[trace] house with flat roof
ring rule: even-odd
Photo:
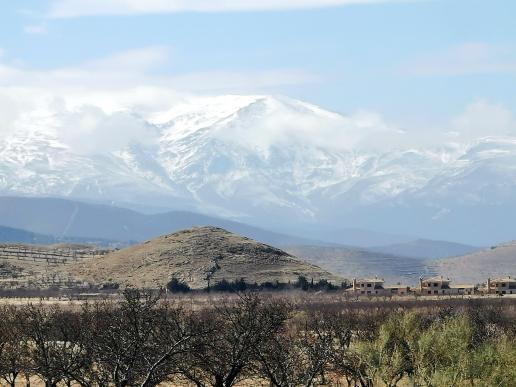
[[[510,276],[506,276],[508,277],[494,278],[495,279],[488,278],[487,283],[487,292],[493,294],[516,294],[516,278]]]
[[[385,289],[383,288],[384,280],[376,277],[374,278],[370,278],[358,279],[354,278],[352,282],[352,287],[347,290],[356,293],[354,294],[365,295],[385,295]]]
[[[449,278],[445,278],[442,276],[434,276],[436,277],[425,278],[427,279],[420,278],[418,288],[415,290],[421,295],[469,295],[474,294],[476,289],[474,284],[452,284]]]
[[[411,287],[408,285],[397,284],[395,285],[388,285],[383,287],[386,295],[407,295],[411,293]]]
[[[419,278],[419,285],[417,291],[422,295],[441,295],[445,293],[450,287],[450,280],[441,276],[434,276],[436,277],[425,278],[427,279]]]
[[[475,285],[471,284],[450,284],[449,287],[449,293],[446,294],[470,295],[474,294],[476,290],[476,289]]]

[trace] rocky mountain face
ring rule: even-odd
[[[366,145],[371,138],[385,136],[386,129],[359,117],[346,117],[303,102],[281,97],[259,96],[222,96],[186,99],[169,110],[157,112],[125,111],[123,120],[114,114],[99,118],[81,117],[82,121],[107,122],[106,134],[84,131],[80,139],[63,136],[63,128],[73,132],[73,122],[50,109],[28,118],[25,125],[0,141],[0,195],[52,196],[92,200],[146,208],[189,210],[219,216],[310,238],[348,244],[358,244],[345,237],[349,227],[481,245],[514,238],[509,227],[516,214],[516,138],[482,138],[471,142],[388,149],[374,148]],[[110,126],[126,127],[132,141],[119,143],[108,136]],[[93,138],[98,146],[80,146]],[[372,246],[380,243],[376,240],[359,244]],[[134,136],[134,125],[145,135]],[[115,147],[104,147],[103,142],[114,142]]]

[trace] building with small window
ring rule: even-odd
[[[427,279],[420,278],[419,283],[418,292],[422,295],[440,295],[445,294],[450,288],[450,280],[441,276],[435,276],[437,277],[425,278]]]
[[[476,289],[475,285],[471,284],[450,284],[449,287],[449,292],[445,294],[469,295],[475,294]]]
[[[437,277],[425,278],[427,279],[420,278],[418,288],[416,289],[419,294],[428,296],[433,295],[470,295],[474,294],[476,289],[475,285],[471,284],[452,284],[450,280],[441,276],[435,276]]]
[[[384,280],[376,277],[375,278],[353,279],[352,286],[349,290],[359,295],[385,295],[385,289],[383,288]]]
[[[383,287],[386,295],[407,295],[411,293],[411,287],[408,285],[404,285],[399,284],[395,285],[391,285],[385,286]]]
[[[516,294],[516,278],[510,276],[506,276],[508,277],[494,278],[495,279],[488,278],[487,283],[487,292],[491,294]]]

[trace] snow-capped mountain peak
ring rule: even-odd
[[[61,196],[113,202],[138,203],[171,208],[187,208],[241,219],[262,225],[322,222],[326,224],[368,227],[376,221],[368,215],[371,208],[380,213],[394,207],[423,208],[421,215],[432,225],[454,215],[457,207],[469,203],[503,206],[516,192],[516,138],[482,138],[470,143],[411,146],[395,149],[369,146],[390,137],[403,136],[397,128],[391,128],[376,117],[365,114],[346,116],[303,102],[284,97],[261,95],[246,96],[228,95],[212,97],[188,97],[164,110],[144,113],[129,109],[109,113],[97,106],[80,106],[71,110],[57,104],[48,104],[16,122],[9,136],[4,136],[0,150],[0,193],[42,196]],[[359,217],[352,214],[368,214]]]

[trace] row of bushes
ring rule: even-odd
[[[314,281],[313,278],[309,281],[305,276],[299,276],[297,280],[298,281],[285,283],[277,281],[275,282],[251,283],[246,282],[243,278],[232,281],[230,281],[223,279],[217,282],[213,285],[202,289],[207,292],[213,291],[218,292],[240,292],[252,290],[269,290],[276,291],[281,290],[300,289],[304,291],[314,290],[315,291],[321,290],[328,291],[336,290],[340,288],[346,288],[348,284],[344,283],[339,286],[333,284],[325,279],[321,279],[318,281]],[[189,292],[192,290],[187,283],[176,278],[173,278],[167,285],[168,290],[173,293],[184,293]]]
[[[31,305],[21,307],[5,306],[0,309],[0,378],[13,387],[17,380],[38,377],[49,387],[61,385],[98,386],[155,386],[162,384],[230,387],[243,380],[256,385],[263,382],[276,387],[336,385],[360,386],[364,387],[408,385],[421,386],[514,386],[516,379],[516,323],[503,308],[472,305],[465,308],[437,308],[418,311],[378,308],[362,309],[305,307],[301,310],[288,299],[273,297],[264,298],[255,293],[240,294],[215,306],[208,304],[203,309],[189,310],[182,305],[161,299],[159,294],[127,289],[118,301],[98,301],[80,308]]]

